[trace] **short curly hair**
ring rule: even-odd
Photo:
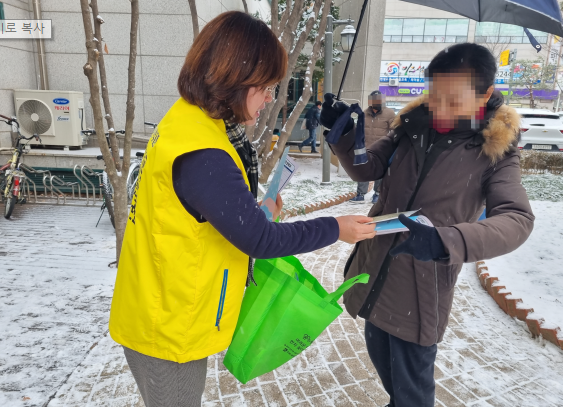
[[[287,53],[275,35],[265,23],[243,12],[232,11],[221,14],[209,22],[196,38],[187,55],[178,80],[179,94],[187,101],[202,108],[211,117],[215,119],[231,120],[241,123],[253,119],[247,110],[246,101],[249,88],[254,87],[264,88],[275,84],[286,76],[288,60]]]

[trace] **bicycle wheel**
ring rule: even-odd
[[[127,190],[128,198],[128,204],[131,204],[135,191],[137,181],[139,173],[140,166],[138,164],[133,166],[128,177],[126,186]]]
[[[113,188],[110,183],[106,172],[104,171],[102,175],[102,194],[103,196],[105,209],[107,209],[108,214],[113,227],[115,228],[114,211],[112,202]]]
[[[7,219],[9,219],[14,209],[17,199],[17,197],[12,194],[13,184],[9,186],[9,192],[6,198],[5,208],[4,217]]]

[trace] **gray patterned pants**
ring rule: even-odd
[[[126,359],[137,384],[146,407],[200,407],[202,397],[205,387],[207,368],[207,358],[180,364],[175,362],[156,358],[139,353],[123,346]]]

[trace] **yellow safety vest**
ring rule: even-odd
[[[228,139],[224,122],[210,118],[198,107],[180,98],[166,114],[149,140],[141,168],[124,237],[111,309],[109,325],[111,337],[118,343],[149,356],[183,363],[204,358],[224,350],[230,345],[239,314],[247,276],[249,257],[232,245],[209,222],[199,223],[189,214],[177,197],[173,187],[172,166],[178,156],[201,149],[221,149],[228,153],[241,171],[247,184],[246,172],[238,154]]]

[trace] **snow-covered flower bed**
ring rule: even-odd
[[[284,209],[288,210],[294,208],[303,207],[304,205],[328,200],[335,197],[351,192],[355,192],[357,188],[357,183],[353,181],[345,174],[337,174],[337,168],[331,165],[331,184],[325,186],[321,185],[322,177],[322,160],[315,158],[294,158],[298,168],[292,179],[282,192],[281,195],[284,202]]]
[[[559,202],[563,201],[563,175],[555,175],[548,173],[543,174],[531,175],[522,175],[522,182],[527,192],[529,199],[535,201],[546,201]]]
[[[528,240],[517,250],[504,256],[485,261],[491,276],[498,277],[500,282],[504,285],[514,298],[521,298],[527,306],[533,308],[535,312],[534,316],[543,317],[549,325],[556,325],[563,329],[563,252],[561,248],[563,244],[563,202],[531,201],[532,207],[536,218],[534,230]],[[559,193],[561,193],[561,186],[559,186]]]

